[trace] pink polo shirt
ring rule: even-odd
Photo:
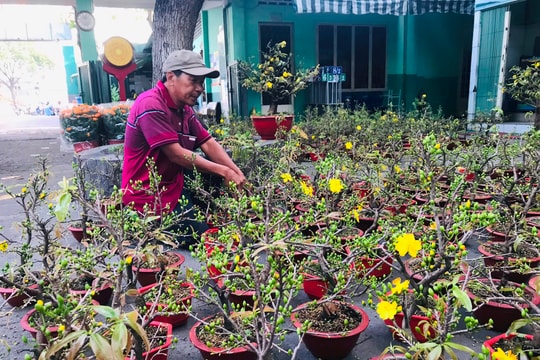
[[[193,110],[190,106],[184,106],[182,116],[162,82],[160,80],[154,88],[142,93],[137,98],[130,111],[125,132],[124,154],[122,176],[123,204],[130,204],[141,213],[146,203],[159,215],[162,211],[168,213],[174,209],[181,195],[184,183],[183,167],[171,162],[168,158],[160,149],[161,145],[177,142],[186,149],[193,150],[199,147],[212,137],[197,119]],[[155,196],[148,191],[150,185],[147,159],[153,159],[158,172],[161,176],[160,188],[161,194],[161,205],[157,203]]]

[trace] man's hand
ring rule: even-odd
[[[242,189],[246,182],[247,181],[243,173],[241,172],[234,171],[233,169],[228,169],[225,174],[224,179],[226,184],[231,184],[231,182],[235,184],[238,190],[242,190]]]

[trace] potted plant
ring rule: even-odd
[[[99,120],[102,114],[96,105],[78,104],[70,108],[62,110],[59,115],[60,123],[63,130],[63,135],[64,139],[74,146],[75,153],[91,148],[99,146]]]
[[[108,144],[123,143],[125,130],[127,119],[129,115],[129,111],[131,107],[131,103],[119,103],[107,108],[102,106],[100,109],[106,137]]]
[[[309,85],[309,81],[315,77],[319,71],[318,65],[312,69],[292,71],[292,54],[284,52],[284,48],[288,45],[285,41],[267,45],[267,51],[261,54],[262,58],[261,62],[257,66],[244,61],[238,61],[238,68],[240,80],[243,86],[249,89],[268,96],[270,100],[270,105],[267,116],[262,117],[252,115],[253,125],[263,140],[270,140],[275,138],[275,134],[278,128],[288,131],[291,129],[293,118],[291,115],[278,115],[278,104],[280,100],[294,95],[301,90],[305,89]]]

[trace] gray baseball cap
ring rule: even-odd
[[[208,68],[203,61],[201,56],[195,52],[188,50],[176,50],[169,55],[163,64],[162,71],[164,73],[177,70],[181,70],[186,73],[193,76],[203,76],[211,78],[217,78],[220,74],[218,70]]]

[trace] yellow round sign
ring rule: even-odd
[[[112,65],[120,67],[128,64],[132,61],[134,53],[133,47],[129,41],[124,38],[120,37],[110,37],[104,44],[104,56],[107,61]]]

